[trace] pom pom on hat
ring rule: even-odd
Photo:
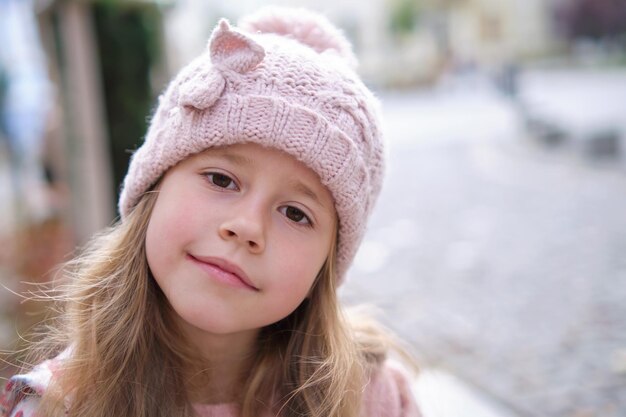
[[[330,52],[342,57],[353,70],[357,65],[357,60],[352,50],[351,44],[340,30],[336,27],[323,15],[303,8],[285,8],[274,6],[268,6],[251,15],[247,15],[238,22],[239,27],[249,32],[272,33],[294,39],[319,53]]]

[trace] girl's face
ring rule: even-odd
[[[248,333],[253,335],[262,327],[278,321],[291,313],[306,297],[329,252],[335,233],[335,214],[332,197],[313,171],[290,155],[254,144],[240,144],[208,150],[188,158],[167,172],[161,183],[158,196],[147,230],[146,243],[147,259],[153,276],[184,325],[196,332],[219,335]]]

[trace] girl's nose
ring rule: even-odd
[[[249,251],[255,253],[260,253],[264,250],[265,244],[264,229],[262,219],[244,215],[243,213],[240,215],[234,215],[220,224],[219,231],[220,237],[225,240],[231,240],[246,246]]]

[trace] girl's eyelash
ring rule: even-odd
[[[291,221],[299,226],[313,228],[313,223],[310,217],[302,210],[294,206],[285,205],[281,207],[281,213]],[[289,210],[291,210],[291,214],[295,214],[297,216],[301,216],[300,220],[306,219],[306,223],[302,223],[289,217]],[[295,209],[296,213],[293,212]]]
[[[231,190],[232,189],[237,190],[238,186],[234,179],[230,176],[224,173],[220,172],[210,171],[212,172],[207,172],[202,174],[212,186],[217,187],[223,189],[227,189]],[[231,187],[233,184],[234,188]]]

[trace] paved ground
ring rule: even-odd
[[[384,96],[391,143],[389,176],[367,238],[357,260],[355,271],[343,293],[347,301],[370,301],[384,308],[390,325],[412,342],[427,365],[447,368],[520,416],[545,417],[626,416],[626,181],[626,165],[621,159],[595,160],[585,157],[574,144],[547,149],[526,133],[510,105],[481,88],[474,91]],[[620,87],[626,86],[626,76],[622,75]],[[580,106],[595,106],[591,101]]]

